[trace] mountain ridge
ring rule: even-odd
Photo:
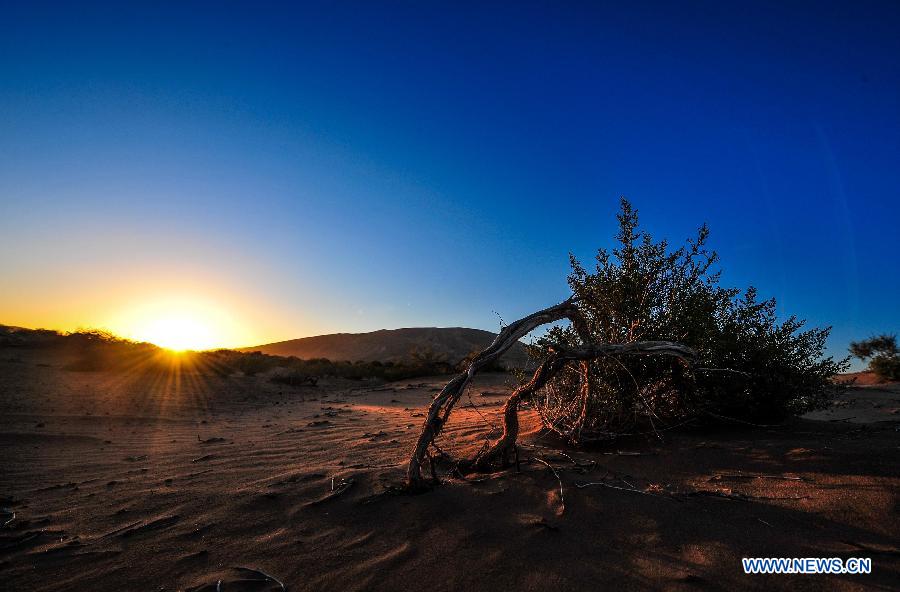
[[[325,358],[335,361],[398,362],[409,359],[411,352],[429,350],[446,357],[449,363],[454,364],[460,361],[473,351],[484,349],[494,340],[497,334],[485,330],[460,327],[407,327],[395,329],[383,329],[362,333],[337,333],[293,339],[237,349],[243,352],[260,351],[267,354],[285,356],[295,356],[302,359]],[[519,342],[503,355],[500,363],[508,367],[521,367],[527,365],[528,357],[523,343]]]

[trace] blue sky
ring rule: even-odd
[[[754,285],[779,301],[779,309],[834,328],[831,349],[842,354],[849,340],[900,328],[897,228],[900,216],[900,5],[892,2],[654,3],[357,3],[14,3],[4,3],[0,29],[0,218],[1,322],[28,325],[107,325],[114,329],[135,300],[178,294],[215,303],[240,327],[231,340],[275,340],[320,333],[406,326],[467,326],[496,329],[498,311],[507,321],[566,297],[567,252],[589,260],[597,247],[610,246],[620,194],[632,200],[652,234],[680,241],[708,221],[728,285]]]

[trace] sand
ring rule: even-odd
[[[899,388],[889,385],[854,389],[838,407],[815,417],[772,428],[736,427],[666,431],[664,442],[643,435],[591,450],[564,450],[539,432],[535,416],[525,413],[521,467],[468,481],[446,478],[442,486],[422,495],[394,495],[389,488],[402,480],[403,465],[431,396],[444,384],[442,377],[382,385],[324,380],[318,387],[289,388],[269,383],[265,377],[153,376],[63,370],[66,360],[43,350],[0,349],[0,518],[16,517],[0,531],[0,589],[11,590],[216,590],[280,590],[280,586],[238,566],[263,571],[293,590],[437,590],[764,589],[895,589],[900,581],[898,497],[900,478]],[[504,375],[491,375],[478,381],[453,416],[441,445],[456,455],[479,448],[511,382]],[[816,576],[749,576],[742,573],[740,558],[751,557],[872,557],[872,575]]]

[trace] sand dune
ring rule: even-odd
[[[342,333],[316,336],[244,348],[241,351],[261,351],[268,354],[286,356],[295,356],[303,359],[326,358],[336,361],[362,361],[399,362],[408,358],[411,351],[429,348],[435,352],[446,356],[448,362],[455,364],[475,349],[481,350],[492,342],[496,334],[483,330],[464,328],[406,328],[390,330],[382,330],[366,333]],[[528,363],[524,346],[515,346],[503,356],[503,362],[508,365],[522,367]]]
[[[390,488],[402,480],[403,464],[431,395],[444,384],[442,377],[389,384],[325,381],[318,387],[279,388],[261,376],[224,378],[194,374],[157,380],[114,373],[64,371],[64,360],[38,350],[0,350],[0,491],[3,521],[15,516],[0,532],[0,581],[4,590],[217,590],[279,590],[261,571],[284,583],[288,590],[442,590],[753,589],[888,589],[900,581],[898,498],[899,484],[896,420],[871,423],[799,420],[785,427],[671,431],[661,441],[644,435],[592,450],[563,450],[539,433],[536,417],[525,412],[521,468],[466,481],[445,476],[443,485],[423,495],[393,495]],[[457,455],[480,447],[511,384],[504,375],[491,375],[472,386],[448,425],[440,446]],[[744,576],[740,570],[741,556],[872,557],[875,571],[869,576]],[[900,407],[900,391],[882,390],[881,409],[888,418]],[[557,468],[563,488],[549,469],[532,458],[540,458]]]

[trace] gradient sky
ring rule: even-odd
[[[835,327],[829,346],[841,355],[850,339],[900,329],[898,231],[900,213],[900,4],[895,2],[651,3],[391,3],[77,3],[3,2],[0,17],[0,323],[68,329],[101,325],[127,334],[135,321],[167,308],[204,310],[221,324],[223,345],[242,345],[322,333],[408,326],[468,326],[497,330],[499,313],[507,321],[565,298],[568,251],[588,261],[597,247],[610,246],[620,194],[631,199],[651,233],[679,241],[708,221],[728,285],[754,285],[779,301],[779,310]]]

